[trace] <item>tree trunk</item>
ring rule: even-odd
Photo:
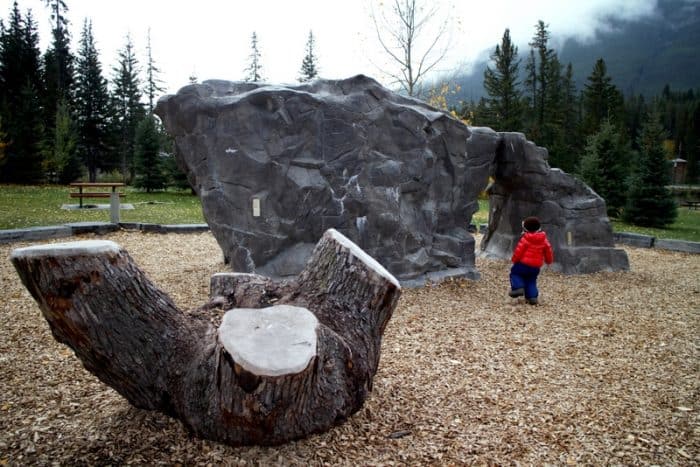
[[[56,339],[72,348],[85,367],[139,408],[158,410],[181,420],[196,436],[231,444],[277,444],[325,430],[339,423],[359,409],[366,398],[379,362],[381,338],[402,291],[397,281],[376,262],[339,233],[331,229],[321,238],[305,270],[294,281],[280,282],[252,274],[216,274],[212,279],[212,301],[188,314],[178,309],[167,295],[155,287],[124,250],[110,241],[85,241],[15,249],[11,258],[22,280],[39,305]],[[239,307],[227,311],[220,326],[212,324],[213,308]]]

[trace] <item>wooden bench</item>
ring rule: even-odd
[[[87,198],[111,198],[111,192],[72,192],[68,195],[72,198],[79,198],[82,204],[82,199]],[[126,196],[126,194],[121,192],[117,192],[118,196],[122,198]]]
[[[687,207],[689,210],[694,209],[692,210],[696,210],[700,209],[700,201],[685,201],[681,203],[681,206]]]

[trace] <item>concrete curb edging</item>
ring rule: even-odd
[[[680,240],[664,239],[656,239],[654,246],[655,248],[683,252],[696,254],[700,254],[700,242],[692,242]]]
[[[152,233],[192,233],[209,231],[208,224],[190,224],[166,225],[143,223],[121,223],[117,224],[106,222],[78,222],[68,224],[20,229],[0,230],[0,244],[27,241],[31,241],[69,237],[76,235],[92,233],[99,235],[117,231],[121,229],[128,230],[137,230]]]
[[[32,241],[68,237],[82,234],[93,233],[100,235],[120,230],[136,230],[151,233],[193,233],[209,231],[209,226],[205,224],[169,224],[131,223],[127,222],[116,224],[105,222],[77,222],[60,225],[47,226],[18,229],[0,230],[0,244],[24,241]],[[641,248],[654,248],[694,254],[700,254],[700,242],[666,239],[661,239],[651,236],[627,232],[614,232],[614,242]]]
[[[614,242],[635,247],[646,248],[653,248],[681,252],[696,254],[700,254],[700,242],[694,242],[681,240],[665,239],[660,239],[652,236],[627,232],[614,232]]]
[[[164,224],[142,223],[120,223],[119,226],[125,230],[138,230],[150,233],[193,233],[209,231],[209,226],[206,224]]]
[[[653,248],[655,241],[655,237],[641,234],[626,232],[614,232],[613,234],[614,242],[641,248]]]

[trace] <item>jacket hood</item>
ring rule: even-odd
[[[529,243],[534,244],[542,244],[546,241],[546,236],[545,232],[541,231],[536,231],[538,232],[527,232],[523,235],[524,237]]]

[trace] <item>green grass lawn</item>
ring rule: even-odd
[[[690,210],[686,207],[679,207],[676,221],[665,229],[651,228],[640,227],[628,224],[618,220],[612,220],[613,227],[614,231],[621,232],[632,232],[656,237],[666,239],[677,239],[691,241],[700,242],[700,210]]]
[[[62,204],[75,204],[77,200],[69,198],[70,189],[64,186],[46,185],[40,186],[0,185],[0,229],[9,229],[87,221],[110,221],[109,210],[61,210]],[[122,202],[134,205],[135,210],[121,210],[120,217],[122,222],[136,222],[166,224],[188,224],[205,222],[198,197],[190,194],[190,190],[180,191],[170,190],[162,192],[147,193],[128,187],[124,190],[127,195]],[[675,223],[666,229],[641,228],[613,220],[614,231],[636,232],[661,238],[700,241],[700,210],[690,210],[683,207],[678,209],[678,217]],[[477,224],[487,223],[489,206],[487,200],[479,199],[480,210],[473,216],[472,223]],[[93,200],[103,204],[109,203],[108,199]]]
[[[69,198],[70,189],[66,186],[44,185],[40,186],[0,185],[0,229],[8,229],[61,224],[73,222],[94,221],[110,222],[110,210],[66,210],[60,208],[64,204],[76,204],[79,200]],[[133,210],[120,210],[120,218],[121,222],[136,222],[166,224],[178,224],[205,223],[198,197],[190,194],[190,190],[182,191],[169,190],[161,192],[147,193],[126,187],[126,197],[122,198],[122,202],[135,205]],[[110,199],[84,200],[90,203],[108,204]]]

